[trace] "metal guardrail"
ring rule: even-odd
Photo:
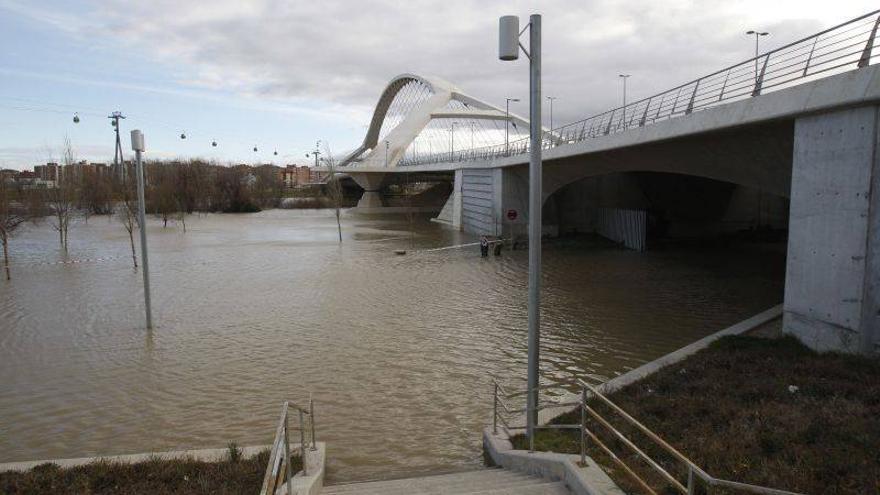
[[[874,53],[880,16],[879,9],[776,49],[652,96],[548,131],[542,139],[542,149],[549,149],[648,125],[733,101],[741,100],[826,77],[849,70],[869,66],[880,53]],[[523,138],[506,144],[412,157],[399,161],[400,166],[438,163],[487,160],[529,153],[529,138]]]
[[[310,450],[316,450],[316,444],[313,400],[309,397],[307,409],[285,401],[282,406],[281,415],[273,442],[267,467],[260,492],[261,495],[273,495],[281,483],[286,483],[288,494],[292,494],[292,478],[294,474],[291,467],[291,452],[289,440],[289,413],[291,408],[298,411],[299,425],[294,431],[299,430],[300,434],[300,453],[302,461],[302,474],[307,476],[307,465],[305,457],[305,448],[310,445]],[[310,433],[310,441],[307,443],[306,434],[307,429]]]
[[[580,401],[561,403],[549,403],[539,408],[539,410],[552,407],[579,406],[581,413],[580,424],[538,425],[535,429],[571,429],[580,431],[580,464],[585,466],[588,439],[603,452],[647,493],[657,495],[656,491],[609,447],[587,426],[587,416],[591,417],[617,440],[638,456],[641,460],[667,482],[683,495],[696,495],[698,479],[707,487],[728,488],[761,495],[803,495],[794,492],[727,480],[712,476],[659,436],[606,397],[594,386],[580,379],[576,381],[581,389]],[[683,482],[671,474],[593,408],[588,402],[593,396],[606,405],[618,416],[637,429],[688,469],[687,480]],[[524,395],[528,391],[509,393],[493,378],[493,432],[497,433],[499,424],[507,430],[524,430],[526,426],[510,426],[504,414],[525,414],[525,409],[513,409],[502,399]],[[534,438],[529,438],[529,450],[534,451]],[[554,387],[554,385],[537,387],[543,389]]]

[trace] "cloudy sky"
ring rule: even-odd
[[[526,99],[528,87],[527,61],[501,62],[497,59],[497,17],[506,14],[543,14],[544,94],[558,97],[554,110],[555,124],[576,120],[619,104],[622,93],[617,73],[630,73],[629,97],[640,98],[754,56],[753,40],[743,33],[754,28],[772,32],[762,40],[762,48],[772,49],[877,8],[875,0],[638,0],[496,1],[482,0],[402,1],[380,0],[238,0],[60,1],[0,0],[0,168],[26,168],[59,156],[59,146],[68,135],[81,158],[97,161],[113,160],[113,134],[106,115],[117,109],[127,116],[122,129],[140,128],[146,133],[150,157],[200,157],[239,162],[306,163],[305,155],[319,138],[330,143],[335,153],[355,147],[363,137],[374,104],[386,80],[405,71],[445,78],[472,95],[503,106],[505,96]],[[515,112],[528,114],[527,104],[521,102]],[[75,111],[81,118],[79,125],[71,122]]]

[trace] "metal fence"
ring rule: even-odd
[[[545,132],[541,148],[546,149],[641,127],[733,101],[741,100],[870,65],[880,54],[875,53],[880,10],[876,10],[859,17],[763,54],[647,98]],[[412,157],[401,161],[399,165],[409,165],[486,160],[523,154],[530,151],[530,138],[523,138],[506,144]]]
[[[795,492],[771,488],[717,478],[709,474],[659,436],[606,397],[597,388],[582,380],[576,380],[581,390],[580,400],[566,403],[549,403],[543,406],[539,410],[553,407],[576,406],[580,408],[580,424],[550,424],[535,426],[536,430],[561,429],[575,430],[579,432],[580,454],[580,465],[586,465],[587,449],[589,443],[601,451],[645,492],[654,495],[659,492],[653,487],[628,464],[615,453],[588,425],[588,417],[605,430],[615,441],[624,446],[666,482],[682,495],[695,495],[701,482],[704,488],[701,493],[707,493],[711,487],[722,488],[763,495],[802,495]],[[642,433],[656,445],[685,467],[687,474],[686,480],[680,480],[649,455],[631,439],[615,428],[609,420],[596,411],[589,401],[594,398],[606,406],[617,416]],[[523,414],[525,409],[512,409],[505,401],[503,397],[511,398],[526,395],[525,391],[509,394],[493,379],[494,396],[493,401],[493,430],[496,434],[500,426],[507,430],[524,430],[526,426],[510,426],[504,414]],[[529,440],[531,452],[535,450],[533,436]],[[555,387],[555,385],[540,386],[540,389]]]
[[[276,490],[282,483],[286,483],[287,493],[292,494],[292,481],[291,452],[289,438],[289,414],[291,409],[297,410],[298,414],[299,426],[293,430],[298,430],[300,434],[300,451],[303,475],[307,475],[307,467],[305,451],[307,447],[313,451],[317,448],[315,433],[314,412],[314,403],[309,397],[307,409],[285,401],[282,406],[281,416],[272,445],[268,463],[260,492],[261,495],[274,495]]]

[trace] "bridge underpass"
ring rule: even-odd
[[[622,225],[640,225],[647,234],[651,210],[675,213],[680,221],[673,228],[684,232],[688,217],[713,219],[718,230],[725,221],[789,229],[783,328],[813,348],[873,354],[880,352],[880,210],[880,125],[880,69],[871,63],[879,17],[877,11],[849,23],[863,22],[865,38],[847,46],[858,46],[843,55],[833,41],[837,27],[757,57],[763,67],[758,78],[742,74],[757,61],[752,59],[639,102],[546,132],[543,141],[543,198],[554,203],[547,210],[558,222],[545,225],[545,235],[568,225],[608,232],[625,230]],[[414,156],[406,141],[418,133],[416,127],[407,126],[406,135],[398,133],[394,141],[400,150],[382,166],[377,166],[381,150],[379,133],[359,150],[367,158],[349,160],[346,173],[379,183],[395,173],[453,171],[453,189],[438,220],[470,233],[507,235],[528,221],[528,142],[523,140],[503,145]],[[449,116],[420,107],[422,123]],[[832,46],[817,62],[814,52],[826,43]],[[739,88],[732,97],[728,81],[738,79]],[[486,110],[498,118],[498,109],[479,101]],[[673,207],[669,204],[677,194],[688,195]],[[509,210],[517,211],[516,222],[507,221]],[[765,80],[773,86],[773,92],[763,94]],[[632,242],[633,247],[644,248],[644,242]],[[475,111],[459,116],[480,117]]]
[[[651,249],[663,242],[675,240],[712,240],[744,233],[768,235],[775,232],[777,236],[788,228],[788,199],[755,188],[693,176],[655,172],[624,172],[581,179],[562,187],[548,197],[543,208],[542,222],[550,236],[565,236],[584,233],[596,233],[631,249],[640,250]]]

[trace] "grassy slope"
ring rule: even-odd
[[[814,353],[790,337],[773,340],[750,337],[727,337],[680,363],[667,368],[610,396],[612,400],[714,476],[805,493],[880,493],[880,360],[840,355]],[[536,449],[579,453],[577,431],[541,431],[536,439]],[[612,440],[601,426],[591,421],[591,429],[655,487],[662,487],[665,483],[645,469],[645,464]],[[638,493],[637,487],[596,448],[589,449],[590,455],[605,466],[626,491]],[[641,447],[652,445],[649,440],[608,413],[606,406],[591,405]],[[687,476],[670,457],[653,448],[645,449],[682,480]],[[580,423],[580,409],[554,419],[557,424]],[[525,438],[518,436],[513,439],[516,448],[526,448]],[[667,486],[659,493],[674,493]],[[788,389],[791,385],[798,387],[794,393]]]
[[[205,462],[188,459],[184,460],[163,460],[155,459],[134,464],[99,462],[72,468],[60,468],[53,464],[40,465],[26,472],[0,472],[0,493],[11,494],[51,493],[56,494],[154,494],[158,495],[179,494],[255,494],[259,492],[269,457],[268,450],[250,458],[240,458],[233,456],[221,462]],[[292,458],[294,472],[301,469],[300,458]]]

